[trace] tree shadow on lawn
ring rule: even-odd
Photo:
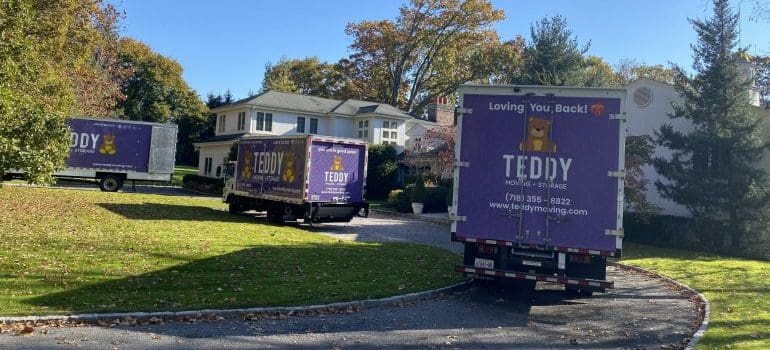
[[[136,220],[171,220],[204,221],[234,222],[253,223],[256,217],[251,216],[230,214],[224,211],[202,206],[165,204],[155,203],[96,203],[101,207],[121,216],[127,219]]]
[[[140,275],[79,286],[63,291],[31,298],[23,302],[38,307],[44,307],[52,313],[122,312],[139,311],[173,311],[210,308],[215,309],[278,306],[309,305],[378,298],[436,288],[456,282],[458,277],[452,270],[455,257],[445,254],[438,256],[422,256],[404,245],[357,244],[353,245],[333,244],[309,244],[300,246],[257,246],[227,254],[193,261]],[[475,286],[459,295],[463,301],[465,312],[483,311],[494,314],[507,321],[499,326],[512,327],[526,327],[528,311],[534,306],[579,305],[581,301],[572,301],[568,295],[554,290],[522,292],[515,289]],[[464,320],[459,310],[445,310],[446,318],[455,320],[454,328],[485,328],[490,325],[482,319]],[[386,326],[391,329],[415,329],[415,324]],[[419,327],[432,328],[426,322]],[[443,298],[431,300],[441,303]]]
[[[77,285],[73,288],[28,299],[23,302],[58,313],[110,312],[185,310],[207,308],[229,308],[302,305],[375,298],[440,287],[458,281],[452,270],[455,257],[444,253],[426,252],[424,248],[403,245],[315,243],[281,246],[256,246],[231,253],[192,261],[143,274],[98,283]],[[72,286],[79,273],[72,271]],[[51,281],[51,285],[61,285],[56,281]]]
[[[136,180],[136,184],[132,184],[132,180],[126,180],[122,188],[118,193],[129,194],[150,194],[168,196],[193,197],[211,198],[214,199],[221,198],[220,195],[209,194],[191,191],[177,186],[172,186],[165,182],[148,182],[140,180]],[[82,190],[99,191],[99,187],[98,182],[92,179],[71,179],[61,178],[49,187],[53,189],[72,190]]]

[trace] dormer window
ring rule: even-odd
[[[218,132],[220,132],[220,133],[225,131],[226,115],[220,115],[219,118]]]
[[[246,113],[244,112],[239,112],[238,115],[238,128],[236,128],[240,131],[245,129],[246,123]]]

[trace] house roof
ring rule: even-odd
[[[323,114],[332,113],[351,116],[373,113],[386,116],[401,118],[412,118],[409,114],[397,108],[387,104],[350,99],[343,101],[313,96],[281,92],[269,90],[260,94],[243,99],[212,109],[212,112],[217,112],[241,105],[255,106],[288,110],[318,114]]]
[[[340,104],[332,111],[336,114],[340,114],[352,116],[371,113],[400,118],[412,118],[412,116],[401,110],[388,104],[365,101],[352,99],[348,99]]]
[[[197,144],[208,143],[219,142],[234,141],[247,134],[248,133],[238,133],[236,134],[231,134],[219,135],[208,138],[194,143]]]

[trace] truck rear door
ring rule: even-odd
[[[365,180],[366,144],[361,142],[344,141],[314,137],[311,143],[310,152],[310,168],[307,189],[307,200],[311,202],[340,203],[354,203],[363,201],[363,191]]]
[[[525,91],[517,93],[512,90],[471,89],[462,92],[463,115],[459,118],[457,147],[459,163],[455,176],[456,220],[452,230],[455,239],[461,241],[494,241],[505,245],[533,247],[546,250],[572,251],[590,254],[619,255],[621,247],[623,168],[624,122],[623,90],[569,89],[562,91]]]

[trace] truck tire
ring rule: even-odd
[[[228,203],[228,212],[232,214],[237,214],[242,212],[243,211],[242,206],[240,200],[236,198],[232,198]]]
[[[267,221],[270,223],[279,224],[283,224],[282,215],[280,211],[268,209],[267,214]]]
[[[99,179],[99,186],[101,191],[110,192],[116,192],[121,189],[123,185],[123,181],[120,177],[113,175],[105,175]]]

